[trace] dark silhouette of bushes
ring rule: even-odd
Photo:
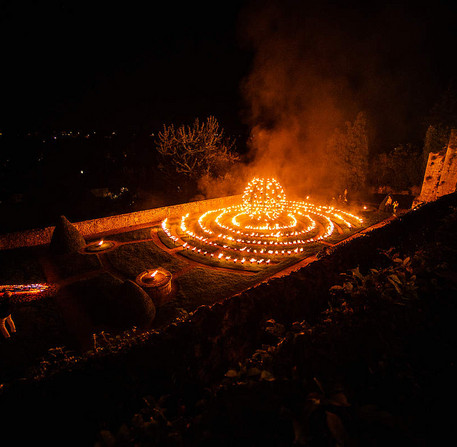
[[[156,315],[156,308],[149,295],[139,286],[134,282],[128,279],[119,286],[116,298],[117,302],[117,310],[120,320],[119,322],[122,327],[126,328],[136,326],[142,329],[146,329],[149,328]]]
[[[361,272],[385,261],[381,251],[393,247],[398,253],[438,239],[436,229],[442,219],[454,212],[457,205],[457,194],[452,194],[404,215],[389,224],[340,245],[317,261],[286,277],[275,279],[215,305],[199,307],[186,321],[174,323],[159,332],[151,331],[129,341],[114,355],[111,350],[81,358],[67,368],[38,382],[26,381],[2,396],[3,404],[9,411],[9,417],[18,418],[26,407],[33,416],[33,424],[41,430],[49,432],[49,421],[66,427],[66,433],[75,433],[87,443],[93,441],[93,435],[101,424],[112,424],[117,427],[136,411],[144,396],[159,396],[191,388],[197,397],[206,388],[219,381],[226,371],[248,358],[265,342],[265,322],[271,319],[285,326],[305,320],[312,324],[319,319],[331,299],[330,288],[339,282],[340,273],[359,267]],[[89,416],[73,410],[83,403],[92,410]],[[50,409],[40,417],[42,402],[47,402]],[[69,390],[72,395],[61,395],[60,390]],[[85,427],[83,432],[75,428]],[[121,290],[119,282],[116,287]]]
[[[128,280],[124,282],[107,273],[95,277],[80,281],[68,286],[69,291],[73,297],[84,310],[91,320],[93,324],[101,330],[113,330],[111,329],[123,330],[128,329],[134,326],[144,329],[148,328],[155,317],[156,312],[154,304],[148,294],[132,281]]]

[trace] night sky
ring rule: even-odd
[[[222,121],[234,116],[234,125],[237,120],[238,85],[247,68],[249,61],[246,52],[240,49],[237,38],[236,19],[241,2],[233,1],[221,6],[209,8],[197,2],[79,2],[47,1],[40,4],[31,1],[2,3],[1,13],[2,67],[2,89],[1,126],[24,128],[79,127],[113,128],[143,125],[160,125],[164,122],[192,120],[198,116],[219,115]]]
[[[238,133],[245,123],[250,126],[248,108],[241,87],[255,61],[257,48],[249,34],[258,27],[256,11],[261,15],[271,3],[279,4],[285,17],[315,18],[314,33],[322,32],[321,41],[330,30],[338,30],[341,36],[352,34],[348,44],[340,43],[328,57],[347,56],[347,64],[358,65],[347,75],[349,84],[356,95],[357,108],[371,108],[379,126],[400,140],[410,137],[404,125],[398,126],[396,115],[400,112],[415,127],[455,72],[457,16],[454,8],[438,1],[415,7],[381,2],[308,2],[304,1],[262,2],[235,1],[214,3],[196,2],[76,2],[55,1],[37,2],[26,0],[22,2],[1,2],[0,27],[2,49],[0,129],[106,128],[161,127],[163,123],[191,122],[197,117],[216,116],[229,132]],[[369,64],[374,73],[363,72],[363,57],[376,61]],[[353,42],[368,43],[354,50]],[[353,54],[363,48],[358,61]]]

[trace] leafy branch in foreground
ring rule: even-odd
[[[354,296],[367,296],[373,293],[377,294],[379,297],[387,299],[398,300],[397,304],[401,304],[401,300],[408,300],[417,298],[417,278],[413,270],[413,263],[419,262],[420,254],[415,254],[412,258],[408,256],[403,259],[391,249],[382,252],[393,262],[388,268],[379,269],[371,268],[367,274],[363,275],[357,267],[346,273],[340,273],[344,283],[335,285],[330,288],[330,293],[336,296],[349,295]]]

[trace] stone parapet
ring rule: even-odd
[[[420,195],[415,200],[413,205],[423,202],[429,202],[435,200],[439,197],[455,192],[457,187],[457,129],[452,129],[448,145],[442,152],[430,153],[428,159],[421,191]]]
[[[110,231],[125,229],[139,225],[152,224],[160,221],[167,217],[172,218],[179,217],[185,214],[202,213],[211,209],[216,209],[231,206],[241,202],[241,195],[223,197],[186,203],[170,206],[105,217],[73,223],[85,238]],[[36,229],[0,235],[0,250],[43,245],[50,243],[54,226],[40,229]]]
[[[440,181],[437,190],[437,197],[452,193],[456,190],[457,182],[457,129],[453,129],[451,132],[450,139],[448,144],[445,158],[441,172]]]

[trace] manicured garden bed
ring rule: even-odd
[[[378,445],[432,445],[451,432],[451,418],[441,410],[454,389],[456,336],[453,327],[455,312],[457,232],[456,194],[411,212],[387,225],[323,253],[319,260],[284,278],[275,279],[212,306],[204,306],[160,331],[154,331],[107,341],[102,348],[74,359],[50,363],[37,380],[22,383],[1,396],[1,404],[10,410],[8,418],[17,419],[25,407],[36,416],[32,420],[34,439],[44,439],[46,434],[61,442],[70,434],[78,443],[109,445],[291,445]],[[206,300],[204,284],[184,273],[181,277]],[[42,415],[38,410],[45,400],[50,409]],[[81,405],[91,409],[90,414],[77,410]],[[61,430],[49,430],[57,425]]]
[[[165,252],[159,248],[151,241],[134,243],[121,246],[105,254],[114,268],[129,278],[134,280],[137,275],[146,270],[160,266],[172,273],[178,271],[184,267],[185,263],[179,260],[175,257]]]

